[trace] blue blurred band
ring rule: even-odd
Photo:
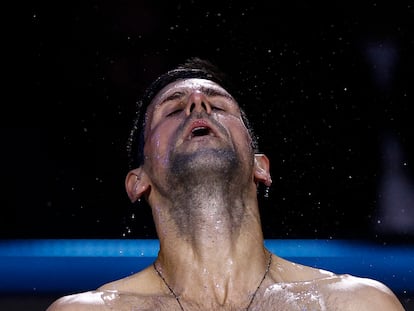
[[[136,273],[152,263],[156,257],[159,249],[159,241],[152,239],[126,240],[118,239],[77,239],[49,240],[0,240],[0,293],[21,293],[30,292],[49,293],[53,292],[66,293],[76,292],[94,289],[105,283]],[[373,278],[382,282],[391,288],[396,293],[414,292],[414,245],[381,245],[369,242],[345,240],[265,240],[265,245],[273,252],[283,258],[302,264],[339,273],[349,273],[357,276]]]

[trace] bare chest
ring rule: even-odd
[[[334,310],[328,306],[328,298],[326,294],[321,292],[318,288],[310,286],[301,286],[297,287],[274,284],[258,292],[252,304],[248,310],[251,311],[277,311],[313,311]],[[174,297],[165,296],[159,297],[122,294],[118,294],[110,299],[103,298],[107,310],[127,311],[144,311],[155,310],[182,311],[181,307]],[[181,300],[180,302],[184,311],[201,311],[212,310],[235,311],[246,311],[246,306],[219,305],[211,304],[205,301],[196,302],[192,301]]]

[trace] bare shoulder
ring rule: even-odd
[[[133,275],[104,284],[96,290],[65,296],[58,299],[50,305],[47,311],[70,311],[74,310],[79,311],[109,310],[109,306],[116,304],[118,309],[120,306],[125,307],[133,297],[143,306],[147,301],[141,297],[153,295],[158,292],[159,286],[159,282],[154,281],[152,270],[149,267]]]
[[[384,284],[378,281],[371,279],[353,276],[348,274],[339,275],[329,271],[306,266],[289,261],[276,256],[271,272],[278,272],[273,274],[275,282],[277,279],[277,274],[281,276],[283,286],[278,286],[277,283],[269,288],[269,293],[277,294],[279,288],[284,288],[284,293],[288,292],[299,301],[301,300],[305,303],[303,307],[308,307],[314,302],[310,301],[306,301],[307,294],[312,293],[313,297],[318,299],[320,308],[328,310],[350,310],[367,311],[371,310],[378,311],[384,310],[391,311],[403,311],[404,309],[395,294]]]
[[[297,282],[303,282],[331,277],[336,275],[332,272],[325,270],[299,264],[274,255],[275,260],[273,261],[272,270],[277,272],[275,273],[281,275],[284,282],[296,283]]]
[[[114,291],[128,293],[137,295],[153,295],[159,292],[159,280],[154,273],[152,266],[150,266],[137,273],[127,277],[105,284],[98,288],[98,290],[103,291]]]
[[[326,279],[321,279],[320,282],[322,286],[320,287],[326,296],[326,300],[329,305],[338,307],[342,310],[357,310],[366,311],[373,310],[375,311],[384,310],[390,311],[397,310],[405,311],[400,302],[393,292],[384,284],[376,280],[348,275],[337,275]]]
[[[64,296],[60,298],[55,301],[48,307],[46,311],[72,311],[76,310],[80,311],[95,310],[104,310],[105,306],[104,301],[104,295],[108,293],[101,291],[90,291],[86,292]]]

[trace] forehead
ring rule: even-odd
[[[203,92],[206,90],[215,90],[219,93],[225,94],[232,98],[232,96],[222,87],[218,84],[210,80],[197,78],[189,78],[191,79],[178,80],[167,85],[159,91],[156,95],[152,100],[150,106],[155,106],[161,102],[162,102],[164,98],[168,96],[177,91],[190,92],[198,91]]]

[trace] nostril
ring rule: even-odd
[[[206,103],[202,102],[198,104],[201,106],[201,109],[199,110],[203,110],[208,111]],[[193,112],[194,108],[195,109],[197,105],[196,103],[191,103],[191,104],[189,109],[190,113]]]

